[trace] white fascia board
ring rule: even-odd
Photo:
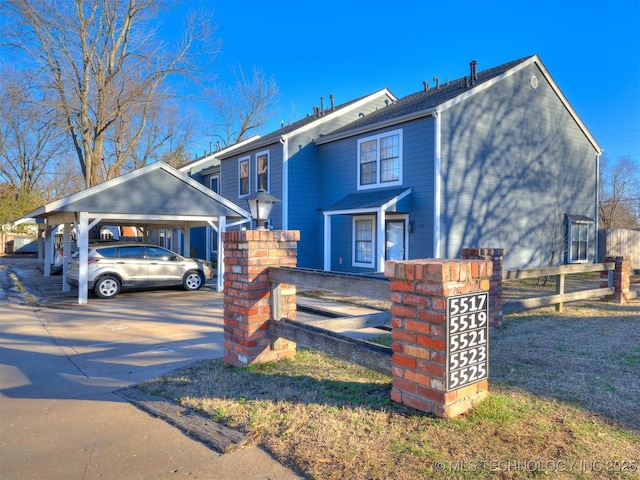
[[[202,164],[209,161],[214,160],[221,155],[227,153],[256,140],[260,138],[260,135],[255,135],[247,139],[222,149],[184,166],[179,169],[181,172],[186,173],[192,170]]]
[[[564,106],[592,145],[598,154],[602,153],[603,149],[594,138],[553,79],[537,54],[529,58],[501,74],[479,85],[474,87],[450,100],[446,101],[439,105],[439,110],[444,111],[489,88],[506,78],[514,74],[532,64],[536,64],[543,75]]]
[[[386,211],[392,206],[411,193],[412,189],[412,187],[408,187],[407,190],[406,190],[389,201],[381,206],[380,208],[382,211]]]
[[[370,124],[360,128],[351,130],[338,134],[331,134],[320,137],[314,141],[315,145],[319,145],[366,133],[384,128],[395,126],[406,122],[424,117],[431,116],[438,108],[428,108],[430,109],[421,110],[373,124]]]
[[[303,133],[308,130],[316,127],[345,113],[356,110],[377,97],[387,97],[394,101],[398,99],[386,88],[384,88],[369,95],[350,105],[334,110],[325,110],[324,114],[317,119],[317,121],[311,122],[288,134],[289,137]]]
[[[324,211],[323,214],[327,216],[336,215],[358,215],[372,213],[377,213],[381,211],[381,207],[371,207],[373,208],[361,209],[348,209],[342,210]]]
[[[266,139],[259,141],[252,145],[246,151],[254,150],[269,145],[274,144],[278,142],[285,143],[288,139],[293,137],[313,128],[316,128],[320,125],[346,113],[359,108],[376,97],[385,96],[394,101],[398,99],[386,87],[369,95],[353,103],[335,110],[325,110],[324,115],[320,116],[314,121],[308,123],[290,132],[271,139]],[[221,160],[229,157],[232,155],[226,155],[220,156]],[[244,151],[235,153],[246,153]]]

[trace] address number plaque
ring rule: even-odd
[[[446,374],[447,382],[446,391],[448,392],[488,378],[488,336],[489,332],[488,309],[488,291],[447,297],[446,323],[447,327],[447,355]]]

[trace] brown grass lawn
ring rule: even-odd
[[[220,360],[202,361],[140,385],[139,389],[171,399],[241,431],[284,463],[311,479],[540,478],[588,479],[593,478],[640,479],[640,301],[626,307],[597,302],[571,305],[560,315],[550,308],[506,317],[504,325],[490,334],[490,396],[472,412],[455,420],[443,420],[403,407],[390,401],[390,378],[301,347],[294,360],[250,366],[243,369],[232,368]]]

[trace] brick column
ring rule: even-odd
[[[489,291],[492,266],[491,260],[464,260],[429,259],[405,261],[386,261],[384,274],[390,279],[392,327],[392,399],[407,406],[442,417],[451,418],[467,412],[486,397],[488,389],[487,379],[463,386],[457,390],[447,391],[447,360],[450,352],[447,337],[447,296]]]
[[[489,309],[490,309],[490,326],[493,327],[501,326],[503,319],[503,304],[502,295],[503,283],[502,279],[503,271],[504,249],[498,248],[462,248],[460,254],[462,259],[471,259],[488,260],[492,262],[493,268],[490,278]]]
[[[243,230],[222,233],[224,246],[224,361],[240,368],[255,363],[278,360],[295,356],[296,344],[284,339],[274,339],[269,337],[268,326],[271,315],[271,289],[267,273],[269,266],[282,266],[295,267],[297,262],[297,246],[300,236],[298,231]],[[296,308],[296,286],[281,285],[281,307],[283,316],[295,320]]]
[[[615,262],[615,269],[612,273],[613,277],[613,286],[615,290],[614,294],[605,296],[603,300],[621,304],[629,304],[631,263],[629,258],[620,256],[615,257],[609,256],[611,257],[605,257],[604,263]],[[605,288],[609,286],[609,271],[602,271],[600,275],[600,280],[601,288]]]

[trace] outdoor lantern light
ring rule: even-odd
[[[252,219],[256,221],[261,229],[265,228],[264,225],[265,221],[269,219],[272,208],[274,203],[282,201],[269,194],[263,189],[261,188],[258,192],[248,197],[247,196],[247,201]]]

